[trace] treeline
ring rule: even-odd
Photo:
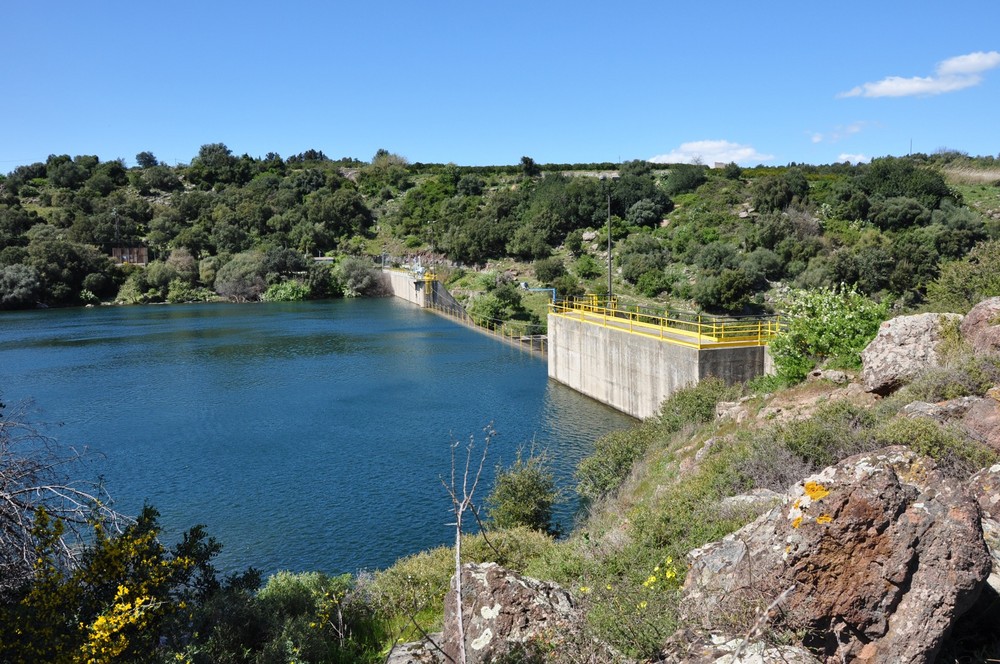
[[[554,286],[561,296],[607,291],[607,228],[612,234],[616,294],[661,301],[666,305],[736,313],[767,308],[767,294],[778,282],[808,288],[855,283],[862,293],[919,305],[945,262],[961,259],[977,244],[998,236],[998,220],[966,205],[962,193],[944,179],[944,170],[960,165],[989,172],[996,162],[952,152],[879,159],[867,164],[742,169],[733,163],[717,170],[698,165],[662,165],[645,162],[539,165],[527,156],[513,166],[465,167],[452,164],[416,164],[382,149],[368,162],[349,157],[333,160],[317,149],[285,158],[271,152],[262,158],[235,155],[224,144],[208,144],[186,165],[163,165],[149,151],[136,155],[136,166],[84,156],[52,155],[44,162],[18,167],[0,181],[0,308],[107,302],[181,301],[222,296],[241,299],[328,297],[344,292],[343,277],[306,259],[311,256],[369,256],[432,253],[462,264],[482,264],[499,258],[533,263],[539,285]],[[146,247],[151,261],[145,269],[111,262],[114,248]]]

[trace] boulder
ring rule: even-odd
[[[837,370],[824,370],[818,369],[811,372],[807,377],[807,381],[813,382],[819,380],[826,380],[839,385],[844,385],[850,382],[850,377],[846,372]]]
[[[944,314],[928,313],[894,318],[882,323],[876,337],[861,353],[863,367],[861,378],[866,389],[877,394],[888,394],[927,368],[937,366],[939,362],[937,347],[942,338],[943,321],[948,320],[962,320],[959,314]]]
[[[722,540],[690,552],[690,570],[683,589],[681,608],[683,618],[711,633],[745,633],[760,629],[806,635],[801,644],[831,661],[931,662],[957,618],[974,604],[992,567],[980,525],[980,508],[959,482],[936,471],[934,463],[904,447],[889,447],[877,452],[855,455],[812,476],[788,490],[787,502]]]
[[[979,303],[966,315],[961,324],[960,329],[963,339],[972,346],[977,353],[1000,353],[1000,297],[993,297]]]
[[[540,581],[519,575],[494,563],[462,565],[462,579],[463,617],[467,662],[471,664],[490,662],[512,653],[537,640],[549,645],[578,632],[584,620],[569,593],[555,584]],[[453,578],[452,586],[445,598],[444,637],[443,650],[450,661],[458,661],[459,642],[457,624],[457,606]]]

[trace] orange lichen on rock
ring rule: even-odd
[[[804,484],[804,489],[807,496],[813,501],[821,499],[829,495],[830,490],[821,484],[814,481],[809,481]]]

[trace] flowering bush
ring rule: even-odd
[[[839,289],[799,290],[792,293],[785,304],[785,328],[769,347],[779,376],[791,382],[799,382],[818,364],[850,368],[860,366],[860,352],[875,336],[881,323],[888,314],[888,302],[877,302],[858,292],[856,287],[847,288],[842,285]]]

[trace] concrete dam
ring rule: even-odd
[[[681,313],[671,317],[624,310],[590,297],[553,303],[549,307],[547,340],[543,343],[531,339],[499,333],[507,342],[534,351],[547,349],[548,377],[631,416],[642,419],[656,415],[663,401],[677,390],[695,384],[706,377],[718,377],[729,383],[741,382],[774,371],[766,345],[779,331],[779,322],[774,318],[725,319]],[[383,270],[383,279],[393,294],[419,306],[439,310],[468,325],[478,327],[448,290],[429,273]]]

